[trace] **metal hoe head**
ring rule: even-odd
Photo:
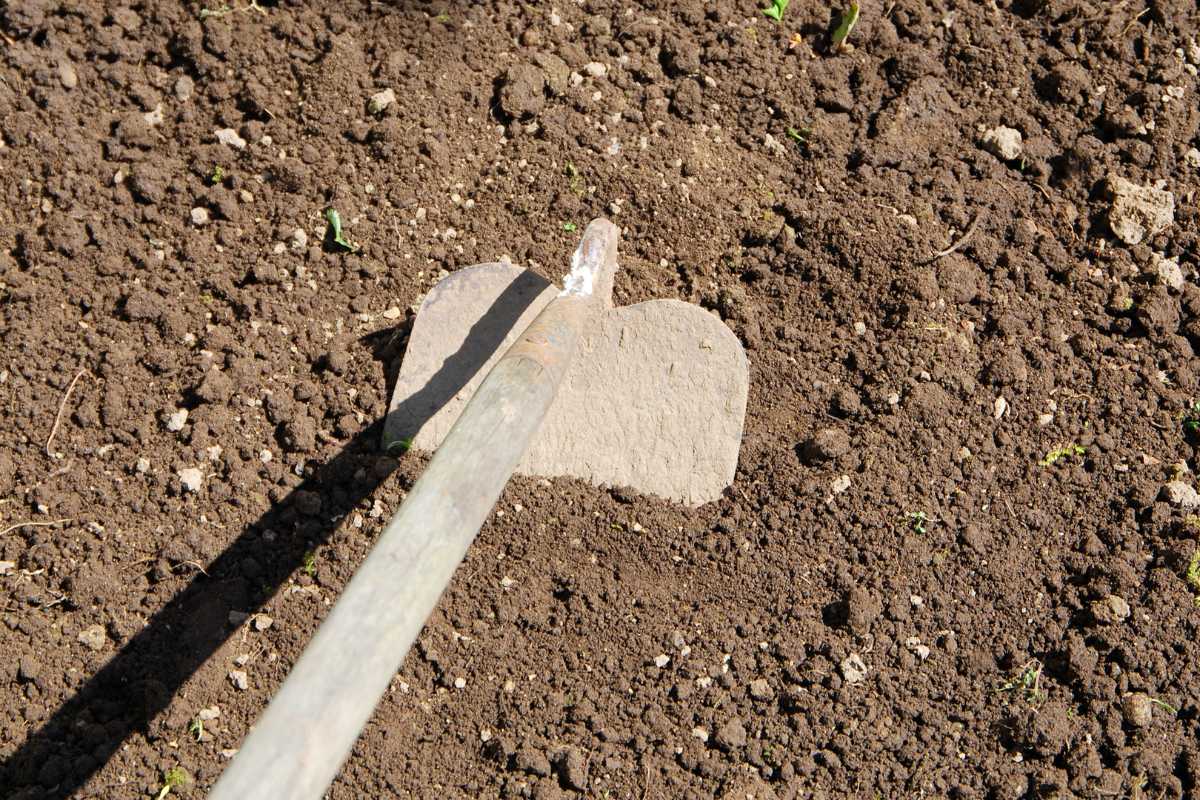
[[[517,471],[529,475],[578,477],[597,485],[622,486],[694,506],[716,499],[733,480],[741,440],[748,387],[748,362],[739,340],[714,314],[677,300],[656,300],[614,309],[609,285],[594,287],[606,309],[584,333],[555,400]],[[535,273],[509,264],[490,263],[464,268],[443,279],[428,293],[416,316],[385,423],[384,446],[390,450],[402,444],[426,451],[435,451],[490,368],[560,290]]]

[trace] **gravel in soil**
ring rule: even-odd
[[[753,381],[739,472],[726,498],[691,512],[629,491],[514,479],[330,792],[332,798],[388,796],[619,797],[1192,797],[1200,790],[1196,453],[1197,239],[1198,21],[1194,3],[900,1],[866,5],[844,51],[829,48],[840,10],[795,0],[776,24],[750,2],[524,5],[505,3],[118,3],[9,0],[0,18],[0,592],[0,783],[7,798],[152,797],[175,767],[210,787],[423,466],[417,454],[393,461],[377,452],[379,424],[415,305],[440,275],[476,262],[507,259],[557,279],[584,222],[604,214],[625,228],[617,303],[671,296],[711,308],[746,344]],[[328,208],[339,211],[347,247],[326,236]]]

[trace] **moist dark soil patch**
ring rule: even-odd
[[[0,795],[6,798],[151,798],[173,766],[192,775],[191,797],[208,789],[423,466],[419,455],[389,460],[377,452],[379,425],[414,305],[443,272],[504,257],[557,279],[585,221],[604,214],[625,228],[617,302],[672,296],[714,309],[747,345],[753,382],[739,473],[725,499],[697,510],[567,481],[514,480],[330,792],[330,797],[1186,798],[1200,793],[1200,608],[1187,572],[1199,545],[1195,445],[1183,418],[1199,393],[1193,348],[1200,344],[1197,233],[1199,16],[1194,2],[900,0],[865,4],[846,53],[828,47],[838,8],[794,0],[777,25],[749,2],[585,3],[266,2],[250,4],[10,0],[0,12],[0,647]],[[1115,220],[1110,177],[1171,193],[1173,219]],[[357,250],[326,246],[324,212],[332,206]]]

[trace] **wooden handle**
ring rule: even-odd
[[[612,279],[616,269],[617,227],[598,219],[587,227],[562,293],[544,309],[486,377],[403,504],[374,547],[209,796],[210,800],[318,800],[332,781],[535,434],[556,393],[580,335],[593,316],[611,304]]]

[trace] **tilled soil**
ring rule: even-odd
[[[0,406],[0,755],[3,798],[153,798],[175,766],[192,778],[170,795],[204,795],[423,466],[419,453],[392,460],[378,453],[380,423],[415,304],[444,271],[504,257],[557,279],[584,222],[604,214],[624,228],[617,302],[674,296],[713,309],[746,344],[753,378],[739,472],[725,499],[696,510],[575,482],[515,478],[331,791],[330,797],[1183,798],[1200,794],[1200,500],[1194,488],[1200,296],[1197,280],[1198,13],[1194,2],[900,0],[866,4],[847,51],[829,45],[842,9],[793,0],[777,25],[751,2],[528,5],[502,2],[195,3],[10,0],[0,12]],[[339,210],[355,253],[324,239],[328,207]]]

